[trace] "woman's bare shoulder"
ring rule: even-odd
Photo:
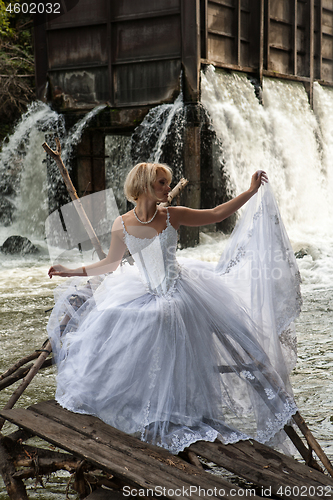
[[[172,226],[176,229],[178,229],[180,225],[179,220],[179,218],[182,212],[183,206],[169,206],[168,209],[170,217],[170,222]]]
[[[133,211],[132,209],[124,214],[119,216],[115,219],[114,224],[117,224],[117,227],[122,226],[122,221],[123,223],[124,221],[125,225],[134,218]]]
[[[114,220],[112,227],[112,231],[117,231],[121,229],[122,229],[123,225],[122,217],[125,217],[120,215]]]

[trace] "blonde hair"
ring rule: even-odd
[[[127,199],[132,202],[136,202],[140,195],[148,191],[153,197],[155,194],[153,188],[153,184],[156,180],[158,171],[162,170],[170,184],[172,177],[172,171],[170,167],[164,164],[154,163],[140,163],[135,165],[128,174],[124,186],[124,192]]]

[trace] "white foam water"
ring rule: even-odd
[[[15,220],[12,225],[5,227],[0,223],[0,244],[10,235],[17,234],[31,238],[43,245],[45,229],[45,221],[49,213],[48,208],[48,189],[53,187],[48,185],[45,157],[45,153],[42,147],[47,134],[58,136],[62,144],[62,158],[65,164],[72,152],[73,147],[78,144],[85,129],[94,116],[98,114],[106,105],[97,106],[76,123],[73,128],[66,132],[63,116],[59,114],[46,104],[37,100],[31,104],[16,126],[14,132],[3,145],[0,155],[0,178],[10,183],[10,195],[5,195],[15,206]]]
[[[236,195],[249,187],[251,175],[259,168],[267,172],[278,201],[280,209],[295,251],[301,250],[308,254],[299,261],[304,283],[319,287],[333,285],[330,275],[333,270],[333,228],[330,222],[333,216],[332,199],[332,168],[330,160],[333,149],[333,128],[330,117],[333,104],[333,91],[316,84],[314,90],[314,111],[310,107],[308,97],[302,84],[265,78],[263,84],[263,106],[256,97],[254,87],[245,75],[225,72],[209,67],[202,77],[202,101],[209,113],[214,129],[222,144],[224,166],[230,180],[229,190]]]

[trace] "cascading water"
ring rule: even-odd
[[[107,105],[101,105],[93,109],[77,122],[73,128],[66,132],[63,116],[50,108],[47,104],[37,101],[30,105],[27,112],[23,115],[13,134],[4,145],[0,154],[0,207],[2,208],[0,224],[0,241],[10,234],[17,234],[43,241],[45,230],[45,221],[49,213],[48,200],[48,184],[50,180],[47,175],[45,160],[45,153],[42,147],[46,135],[58,136],[62,145],[62,157],[65,164],[70,159],[73,149],[79,142],[84,130],[93,117],[101,111]],[[55,185],[50,188],[56,190],[58,182],[63,183],[59,172],[55,170]]]
[[[0,195],[3,205],[7,201],[7,218],[5,212],[2,212],[2,221],[8,227],[4,234],[19,234],[30,237],[32,233],[41,238],[44,233],[44,223],[48,214],[47,199],[47,179],[46,170],[43,160],[45,155],[41,146],[45,139],[45,133],[50,130],[54,131],[59,137],[63,137],[65,129],[62,117],[45,104],[41,102],[34,102],[22,117],[13,134],[3,146],[0,156]],[[1,231],[4,231],[3,224],[0,223]],[[8,224],[12,221],[16,222],[12,225]],[[1,241],[5,235],[1,234]]]
[[[245,75],[216,71],[210,66],[202,77],[202,101],[210,115],[214,129],[222,144],[222,160],[230,182],[229,188],[231,192],[238,193],[248,188],[250,176],[259,168],[267,172],[277,198],[281,212],[296,251],[302,249],[315,260],[320,252],[331,254],[333,249],[333,235],[329,222],[333,216],[331,203],[332,167],[328,164],[333,145],[332,127],[330,124],[329,111],[333,101],[332,91],[316,85],[314,91],[314,112],[310,107],[307,95],[302,84],[272,79],[263,79],[263,105],[257,100],[254,87]],[[327,275],[323,272],[321,277],[313,277],[318,286],[318,281],[326,282]]]
[[[164,104],[151,109],[142,122],[135,130],[132,136],[106,136],[105,140],[106,162],[106,188],[112,188],[115,196],[120,213],[124,213],[128,207],[123,192],[123,187],[127,174],[134,164],[144,161],[168,163],[173,169],[175,179],[179,180],[182,174],[183,133],[185,122],[185,117],[182,92],[172,104]]]
[[[278,201],[280,209],[296,254],[302,278],[303,311],[297,323],[299,354],[298,363],[292,377],[296,400],[303,415],[329,456],[333,457],[333,448],[331,440],[332,430],[333,389],[330,373],[333,355],[333,318],[333,267],[332,184],[333,168],[331,161],[333,150],[333,128],[332,123],[333,91],[316,83],[314,87],[314,110],[310,108],[307,95],[301,83],[264,78],[261,104],[257,98],[254,87],[245,75],[228,73],[209,67],[202,77],[202,101],[209,113],[212,125],[222,145],[222,161],[229,180],[229,190],[236,194],[248,188],[251,175],[259,168],[267,172]],[[206,235],[203,242],[211,245],[202,245],[200,253],[205,258],[213,258],[224,246],[224,238],[211,238]]]
[[[134,132],[131,139],[131,156],[134,163],[144,161],[166,163],[171,166],[174,174],[174,178],[177,182],[182,176],[183,164],[183,135],[185,124],[185,108],[183,102],[183,96],[181,92],[173,104],[166,104],[158,106],[152,109]]]

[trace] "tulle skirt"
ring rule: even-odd
[[[226,444],[250,438],[263,442],[275,444],[284,439],[280,432],[297,410],[289,380],[289,373],[295,363],[295,340],[291,324],[300,307],[298,272],[282,222],[277,224],[278,211],[270,190],[263,190],[262,195],[249,205],[217,267],[200,261],[184,260],[180,262],[180,273],[168,294],[164,296],[148,293],[135,266],[125,265],[113,274],[88,280],[76,279],[67,282],[56,290],[56,302],[48,327],[58,369],[56,399],[64,407],[74,412],[95,415],[111,426],[177,453],[198,440],[212,441],[219,439]],[[280,279],[254,275],[252,270],[267,263]],[[283,249],[284,253],[278,262],[272,262],[272,255],[263,255],[261,245],[271,252]]]

